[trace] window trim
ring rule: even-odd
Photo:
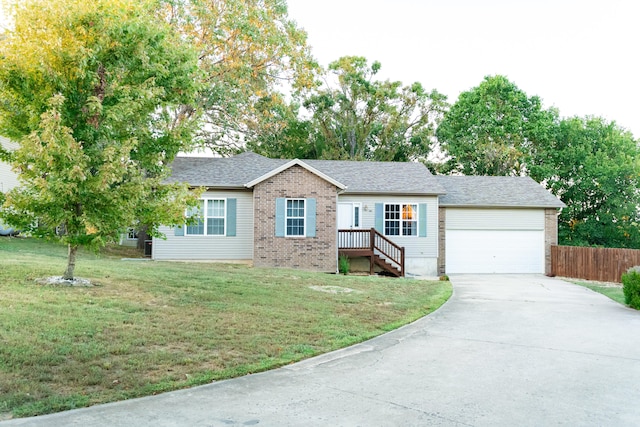
[[[284,237],[299,238],[303,238],[307,237],[307,209],[308,207],[305,198],[285,198],[284,215]],[[300,216],[292,217],[288,216],[288,201],[302,201],[303,213],[301,217]],[[288,233],[288,219],[302,219],[303,223],[303,234],[294,234],[293,235]]]
[[[228,205],[227,198],[213,197],[204,197],[197,200],[202,203],[201,207],[203,208],[202,216],[203,224],[203,234],[197,234],[189,233],[189,226],[185,222],[184,229],[184,236],[197,237],[223,237],[227,235],[227,226],[228,222],[227,213]],[[208,217],[207,215],[208,201],[224,201],[224,209],[223,216],[216,216]],[[224,222],[223,230],[222,234],[207,234],[209,218],[213,219],[216,218],[222,218]],[[188,214],[189,209],[185,209],[185,217],[189,217]]]
[[[382,229],[383,235],[391,237],[399,237],[416,238],[420,236],[420,203],[414,202],[394,202],[392,203],[383,203],[382,218]],[[386,218],[387,206],[392,206],[399,205],[399,214],[400,216],[398,220],[389,220]],[[399,234],[387,234],[387,221],[399,221]],[[415,213],[415,219],[411,220],[402,219],[403,213],[403,206],[411,206]],[[403,234],[405,222],[415,222],[415,234]]]

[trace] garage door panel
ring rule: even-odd
[[[446,239],[446,273],[544,273],[544,232],[537,230],[447,230]]]

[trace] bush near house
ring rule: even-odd
[[[626,273],[622,275],[623,289],[626,304],[635,309],[640,309],[640,266],[636,266],[629,269]]]

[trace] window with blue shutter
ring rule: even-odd
[[[404,203],[391,203],[387,204],[379,203],[375,203],[375,227],[377,231],[387,236],[410,236],[427,237],[427,203],[418,204]]]
[[[276,216],[275,233],[276,237],[316,237],[316,199],[312,198],[306,199],[298,199],[276,198]]]

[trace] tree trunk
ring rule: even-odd
[[[76,260],[76,256],[78,247],[77,243],[76,245],[68,244],[68,263],[62,279],[69,280],[74,280],[74,273]]]
[[[149,237],[147,233],[148,227],[147,225],[140,225],[137,230],[138,232],[137,249],[144,251],[145,247],[145,241],[149,239]]]

